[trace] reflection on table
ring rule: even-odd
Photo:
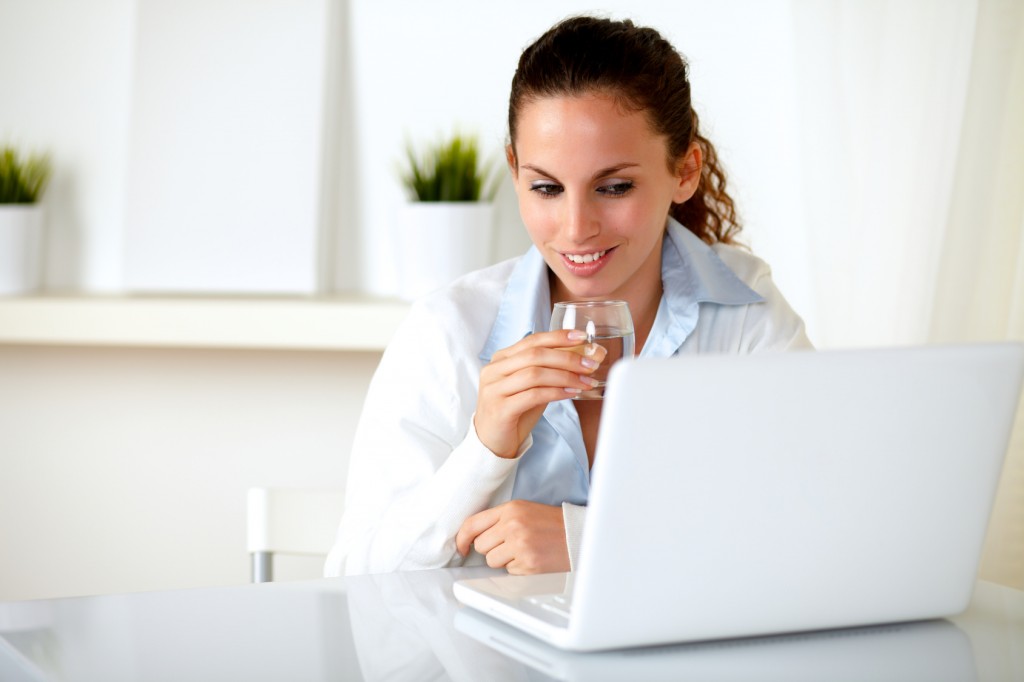
[[[0,603],[0,680],[472,680],[756,679],[761,680],[989,680],[1024,679],[1024,592],[979,582],[969,612],[948,620],[586,654],[560,651],[485,616],[459,607],[452,597],[453,580],[494,574],[488,568],[399,573],[301,582],[23,602]]]

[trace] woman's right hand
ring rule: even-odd
[[[490,363],[482,369],[474,425],[480,441],[496,455],[508,458],[515,457],[521,445],[535,426],[548,403],[572,397],[597,384],[590,376],[605,358],[607,351],[597,343],[586,345],[582,353],[575,350],[586,341],[586,333],[579,330],[559,330],[528,335],[517,343],[494,354]]]

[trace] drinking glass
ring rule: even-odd
[[[633,357],[635,345],[634,328],[628,305],[625,301],[610,300],[606,301],[575,301],[556,303],[553,309],[550,327],[552,331],[563,329],[576,329],[586,331],[589,337],[581,344],[565,349],[582,355],[589,343],[598,343],[608,351],[604,360],[591,376],[598,381],[598,385],[575,396],[576,400],[603,399],[609,370],[614,363],[624,357]]]

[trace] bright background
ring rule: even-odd
[[[1007,0],[776,0],[583,2],[524,0],[514,5],[437,0],[427,3],[392,0],[0,0],[0,140],[51,152],[57,169],[48,195],[47,288],[82,292],[291,293],[359,292],[387,296],[397,291],[394,213],[404,198],[395,171],[406,139],[426,141],[456,128],[480,133],[484,149],[498,157],[504,142],[508,87],[520,50],[560,17],[592,10],[658,27],[689,59],[696,107],[725,164],[746,225],[742,238],[773,266],[776,280],[821,348],[1024,338],[1024,3]],[[248,485],[342,486],[358,407],[379,354],[87,349],[0,345],[0,599],[245,582],[248,570],[244,549],[244,490]],[[985,556],[983,574],[1024,588],[1024,429],[1018,427]],[[499,193],[496,260],[518,255],[528,245],[507,180]]]

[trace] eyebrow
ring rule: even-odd
[[[634,167],[638,167],[640,164],[632,162],[625,162],[598,171],[592,176],[591,180],[597,180],[614,174],[624,169]],[[541,175],[554,179],[556,179],[555,175],[546,171],[540,167],[530,164],[523,164],[520,168],[533,171]]]

